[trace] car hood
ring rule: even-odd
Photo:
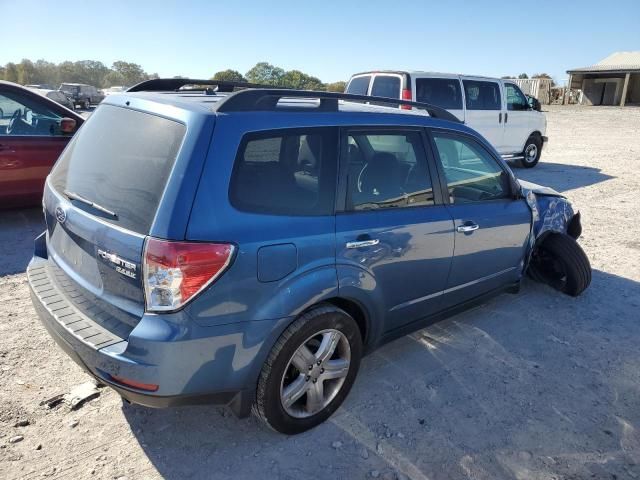
[[[535,195],[552,196],[566,198],[565,196],[553,189],[549,187],[543,186],[527,181],[520,179],[518,179],[519,184],[524,190],[533,192]]]

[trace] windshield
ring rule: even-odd
[[[106,221],[135,232],[145,234],[149,232],[170,173],[174,164],[186,130],[185,125],[158,116],[104,104],[96,110],[73,139],[56,164],[51,174],[51,184],[61,195],[69,192],[95,203],[104,209],[114,212],[117,216],[104,216]],[[93,209],[87,209],[89,213],[103,217]],[[74,202],[74,207],[83,208],[82,203]]]

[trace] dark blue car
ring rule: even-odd
[[[396,99],[390,109],[385,99],[318,92],[254,89],[223,93],[231,88],[179,89],[188,80],[152,80],[104,100],[66,148],[47,180],[43,201],[47,229],[37,240],[28,272],[33,301],[46,328],[59,344],[85,370],[132,402],[153,407],[206,402],[228,404],[239,417],[253,411],[274,429],[288,434],[304,431],[327,419],[340,405],[353,385],[362,355],[387,342],[502,291],[516,292],[526,272],[570,295],[579,295],[591,279],[590,263],[575,240],[580,234],[580,218],[566,199],[553,190],[519,182],[494,149],[482,137],[437,108]]]

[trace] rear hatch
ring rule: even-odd
[[[57,285],[78,309],[116,335],[125,339],[142,317],[145,308],[141,266],[146,235],[150,233],[158,209],[185,137],[186,126],[180,122],[151,114],[111,105],[101,105],[83,126],[60,157],[48,179],[44,197],[45,216],[47,225],[49,266],[54,272]]]

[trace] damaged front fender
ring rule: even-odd
[[[561,194],[553,189],[522,180],[518,180],[522,194],[532,212],[532,220],[527,259],[525,271],[528,265],[536,243],[551,233],[568,234],[574,238],[579,237],[581,230],[579,213],[575,212],[569,200]]]

